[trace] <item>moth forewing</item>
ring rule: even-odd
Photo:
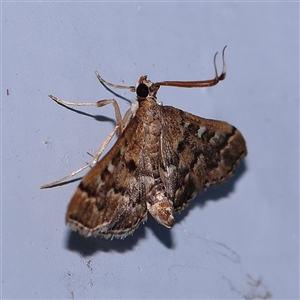
[[[207,186],[223,182],[232,175],[238,164],[247,153],[245,141],[239,131],[231,125],[225,122],[201,118],[170,106],[162,107],[164,119],[163,136],[160,149],[162,158],[161,167],[164,181],[168,195],[173,199],[175,211],[181,210],[195,195],[196,189],[204,191]]]

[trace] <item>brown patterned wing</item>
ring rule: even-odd
[[[139,179],[139,165],[142,163],[139,161],[140,153],[135,153],[142,148],[137,146],[141,142],[135,133],[139,130],[139,125],[134,117],[111,149],[86,175],[78,187],[68,206],[66,217],[67,224],[72,228],[79,231],[83,236],[101,235],[107,238],[112,237],[125,237],[136,229],[140,222],[146,219],[147,215],[147,210],[145,198],[145,190],[143,186],[143,181]]]
[[[174,210],[178,211],[184,208],[187,204],[194,196],[197,189],[204,190],[207,186],[220,183],[228,179],[234,172],[237,166],[247,154],[246,143],[241,133],[233,126],[225,122],[201,118],[175,108],[167,106],[161,106],[162,114],[161,157],[160,169],[162,179],[165,185],[169,199],[173,200]]]

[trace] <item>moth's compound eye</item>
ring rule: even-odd
[[[136,93],[138,97],[145,98],[147,97],[149,93],[149,89],[147,85],[143,83],[142,83],[140,84],[139,84],[136,90]]]

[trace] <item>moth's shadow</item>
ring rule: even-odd
[[[89,256],[99,251],[102,252],[106,252],[115,251],[121,253],[132,250],[141,239],[145,239],[146,235],[145,232],[145,228],[141,223],[141,226],[135,231],[133,235],[129,235],[124,239],[107,239],[99,237],[91,237],[87,238],[82,236],[77,232],[72,231],[68,229],[68,235],[66,238],[66,244],[65,246],[68,250],[80,252],[82,256]]]
[[[99,237],[91,237],[87,238],[82,236],[77,232],[68,229],[65,246],[68,250],[80,252],[82,256],[89,256],[99,251],[102,252],[106,252],[115,251],[121,253],[128,251],[130,251],[143,239],[149,238],[152,235],[146,234],[146,228],[151,229],[155,236],[168,248],[174,248],[171,230],[166,228],[158,223],[149,215],[147,220],[145,224],[140,224],[139,228],[135,231],[133,235],[129,235],[124,239],[107,239]]]
[[[69,110],[78,114],[92,118],[96,120],[96,121],[105,122],[109,122],[113,123],[114,126],[116,126],[116,120],[115,120],[112,118],[107,117],[102,115],[93,115],[80,110],[74,108],[63,104],[61,103],[56,103],[61,106],[62,106],[68,110]]]
[[[247,168],[246,164],[246,160],[243,160],[238,166],[236,170],[234,175],[227,181],[218,185],[210,187],[206,190],[203,194],[199,192],[196,196],[184,210],[176,215],[175,214],[175,218],[177,223],[181,222],[195,206],[203,208],[208,201],[218,201],[222,200],[227,196],[234,191],[235,183],[236,185],[240,178],[246,172]]]
[[[124,239],[106,239],[98,237],[94,238],[95,237],[86,238],[73,231],[68,230],[68,235],[66,241],[66,248],[72,251],[80,252],[82,256],[89,256],[98,251],[103,252],[115,251],[121,253],[128,251],[130,251],[143,239],[149,238],[150,234],[146,235],[146,228],[149,228],[160,242],[170,249],[175,247],[174,241],[172,237],[172,231],[159,224],[149,215],[146,224],[140,224],[139,228],[133,234],[128,236]],[[196,207],[203,208],[208,201],[218,201],[229,195],[234,189],[236,183],[246,170],[246,164],[244,160],[237,168],[235,175],[227,182],[223,183],[219,186],[210,188],[203,194],[198,193],[196,197],[191,201],[190,205],[179,214],[175,214],[176,223],[180,223],[185,218],[186,218],[190,211]]]

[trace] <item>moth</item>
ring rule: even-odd
[[[95,103],[82,103],[68,102],[49,95],[54,101],[66,105],[91,105],[99,107],[110,104],[114,105],[117,123],[115,127],[95,156],[92,162],[60,180],[41,187],[47,188],[58,184],[76,174],[87,167],[92,166],[79,185],[68,206],[66,216],[66,222],[70,227],[86,237],[93,236],[124,238],[138,227],[140,223],[146,221],[148,211],[156,221],[170,229],[175,224],[174,213],[183,210],[195,195],[197,190],[203,191],[210,185],[214,185],[225,181],[233,174],[237,166],[247,154],[246,143],[240,131],[228,123],[199,117],[171,106],[165,106],[157,102],[157,92],[161,86],[185,87],[185,88],[214,86],[226,77],[225,46],[222,53],[223,66],[221,76],[218,75],[216,64],[217,52],[214,57],[215,79],[199,81],[165,81],[153,83],[145,76],[141,76],[135,86],[122,86],[112,84],[106,81],[96,72],[97,77],[103,84],[116,88],[126,88],[136,93],[136,98],[132,103],[131,107],[122,118],[118,104],[114,99],[106,100],[101,100]],[[103,158],[99,159],[104,149],[116,133],[117,141]]]

